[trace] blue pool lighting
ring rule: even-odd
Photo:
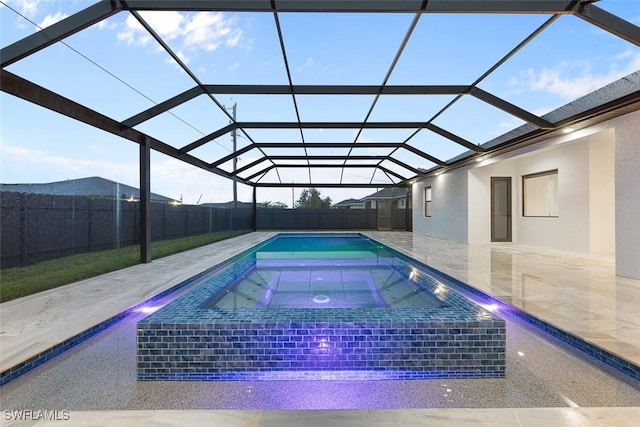
[[[505,321],[464,297],[405,257],[358,234],[322,235],[286,235],[277,236],[237,257],[234,262],[210,275],[201,278],[191,291],[138,323],[138,380],[201,380],[270,379],[282,374],[288,377],[330,371],[369,376],[372,371],[380,378],[500,378],[505,376]]]

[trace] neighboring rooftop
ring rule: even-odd
[[[381,190],[369,195],[362,198],[361,200],[386,199],[393,199],[402,198],[406,197],[407,193],[407,188],[385,188]]]
[[[100,177],[86,177],[88,178],[73,179],[62,181],[47,183],[30,183],[8,184],[0,184],[0,191],[7,192],[65,196],[88,196],[110,198],[129,198],[140,199],[140,190],[131,186]],[[153,193],[151,193],[151,200],[161,202],[173,202],[175,199]]]
[[[362,199],[349,198],[349,199],[344,200],[339,202],[332,205],[333,208],[344,207],[348,207],[356,205],[360,205],[364,207],[364,203]]]
[[[385,199],[396,199],[403,198],[407,196],[407,189],[401,188],[385,188],[376,192],[359,199],[350,198],[339,202],[332,205],[333,208],[346,208],[357,205],[365,206],[366,201],[372,200]]]

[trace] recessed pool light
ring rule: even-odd
[[[159,309],[160,308],[162,308],[159,306],[144,306],[137,309],[135,310],[138,312],[139,312],[147,314],[153,313]]]
[[[486,310],[492,313],[496,312],[498,309],[498,305],[494,303],[495,304],[478,304]]]

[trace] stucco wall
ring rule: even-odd
[[[512,239],[514,243],[582,252],[590,252],[591,248],[590,220],[592,207],[590,201],[591,172],[590,164],[599,162],[590,155],[592,147],[601,148],[601,144],[592,143],[592,140],[602,141],[602,137],[593,135],[577,140],[540,147],[536,150],[513,153],[513,157],[504,159],[490,164],[482,164],[469,170],[469,243],[490,243],[490,180],[492,176],[512,177]],[[524,217],[522,213],[522,175],[558,169],[559,217]],[[606,172],[613,176],[613,169],[599,167],[592,173],[599,177]],[[605,218],[607,211],[602,209],[603,222],[607,219],[613,222],[613,211]],[[606,181],[600,184],[600,193],[606,193]],[[609,191],[612,195],[613,187],[610,179],[611,187]],[[610,150],[612,155],[612,140],[610,140]]]
[[[615,133],[612,128],[596,135],[589,142],[589,178],[590,192],[589,196],[590,210],[590,253],[608,255],[613,256],[615,252]]]
[[[571,143],[564,143],[553,149],[541,151],[514,159],[516,172],[515,183],[519,189],[517,208],[513,216],[514,227],[517,231],[517,238],[514,243],[582,252],[590,252],[589,225],[590,208],[589,201],[589,141],[581,140]],[[522,192],[522,176],[557,169],[558,171],[558,189],[559,211],[558,217],[523,217],[520,199]]]
[[[621,276],[640,279],[640,110],[607,123],[615,126],[615,205],[616,273]]]
[[[518,214],[517,208],[519,197],[519,192],[516,175],[515,162],[512,158],[504,160],[482,165],[475,168],[470,169],[468,174],[469,184],[469,243],[486,243],[491,241],[491,189],[490,187],[491,177],[512,177],[512,202],[511,206],[512,216]],[[512,226],[512,240],[516,242],[517,236],[517,231]]]
[[[465,243],[468,241],[468,204],[467,195],[468,191],[467,174],[466,169],[458,169],[414,184],[412,188],[413,193],[413,232],[419,234]],[[424,215],[424,189],[427,185],[432,187],[432,216],[427,219]]]
[[[545,141],[471,167],[457,170],[416,183],[413,187],[413,228],[416,233],[467,243],[490,243],[490,176],[512,176],[513,243],[599,254],[615,254],[617,275],[640,279],[640,110],[580,131]],[[544,171],[558,168],[559,174],[559,218],[522,218],[521,194],[522,175]],[[424,186],[432,185],[433,197],[433,217],[424,218]]]

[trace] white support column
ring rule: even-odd
[[[640,133],[640,112],[635,112],[616,120],[617,124],[615,128],[615,204],[616,274],[622,276],[640,280],[640,145],[637,138]]]

